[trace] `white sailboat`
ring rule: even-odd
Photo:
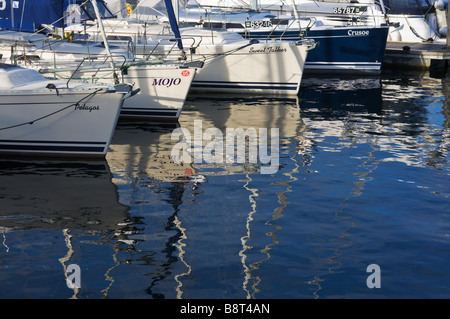
[[[297,95],[308,50],[312,48],[312,43],[305,41],[290,42],[272,40],[268,41],[246,40],[235,32],[204,30],[200,28],[180,28],[181,41],[177,42],[176,37],[168,24],[161,24],[154,20],[146,21],[134,19],[143,15],[139,13],[149,9],[144,0],[134,9],[135,14],[124,20],[112,19],[103,20],[104,29],[109,42],[132,50],[137,56],[161,56],[165,59],[177,59],[185,57],[189,61],[204,61],[204,67],[198,70],[192,85],[192,91],[210,91],[288,95]],[[88,34],[91,41],[100,41],[101,33],[95,26],[95,22],[90,22],[90,26],[75,24],[69,26],[65,29],[72,31],[76,34]],[[186,50],[182,51],[176,48],[177,44]]]
[[[202,63],[191,63],[174,61],[167,63],[161,60],[137,59],[128,50],[115,46],[103,45],[108,42],[102,37],[99,42],[78,41],[72,42],[50,39],[44,35],[7,30],[2,30],[0,34],[0,53],[3,57],[2,61],[18,64],[37,69],[43,74],[61,79],[75,79],[93,83],[111,84],[118,80],[118,73],[121,77],[122,82],[134,84],[141,89],[138,94],[124,101],[121,116],[143,119],[152,119],[177,120],[182,112],[185,100],[197,70],[202,67]],[[102,30],[98,26],[96,30]],[[117,62],[111,64],[111,60]]]
[[[322,20],[326,25],[343,26],[373,26],[385,24],[389,24],[389,41],[415,42],[436,41],[446,36],[447,28],[445,13],[448,0],[419,0],[415,1],[403,0],[323,0],[319,1],[311,0],[294,0],[296,11],[300,18],[308,18]],[[250,9],[252,1],[248,0],[193,0],[192,2],[205,8]],[[265,0],[260,0],[260,10],[283,13],[292,11],[292,0],[281,0],[277,1]]]
[[[6,63],[13,63],[28,62],[29,64],[36,63],[56,65],[60,60],[64,63],[78,63],[87,57],[91,62],[98,61],[102,61],[108,57],[108,51],[103,43],[74,43],[49,38],[42,34],[16,31],[12,30],[0,30],[0,53],[2,56],[2,61]],[[122,59],[134,59],[133,54],[126,50],[116,47],[111,47],[110,53]]]
[[[70,78],[91,83],[106,83],[111,82],[115,73],[123,83],[132,83],[140,89],[139,93],[124,101],[121,113],[121,118],[153,119],[158,120],[177,120],[181,114],[189,91],[197,70],[201,65],[185,63],[169,63],[153,62],[149,60],[141,59],[142,60],[126,61],[123,63],[117,63],[116,67],[112,68],[107,62],[101,63],[89,64],[79,67],[66,67],[62,66],[55,68],[41,68],[39,71],[43,74],[49,76],[54,76],[60,79],[66,79]]]
[[[104,157],[107,152],[120,112],[123,99],[128,97],[132,94],[131,85],[108,86],[78,83],[73,81],[51,81],[36,71],[31,69],[4,64],[0,64],[0,153],[27,155],[63,156]]]
[[[366,74],[377,74],[381,72],[387,39],[388,29],[387,25],[331,25],[317,17],[312,18],[300,17],[296,11],[280,13],[261,10],[257,1],[252,1],[252,9],[237,9],[214,7],[201,7],[190,5],[183,8],[180,13],[180,21],[185,24],[196,25],[215,30],[220,29],[225,29],[236,32],[248,39],[257,39],[261,40],[270,39],[299,40],[306,37],[315,41],[320,44],[308,54],[305,66],[305,72]]]

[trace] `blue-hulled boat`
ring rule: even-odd
[[[313,18],[303,18],[297,19],[293,16],[276,14],[277,13],[252,11],[244,12],[225,12],[217,10],[203,10],[197,11],[189,9],[185,12],[180,12],[179,16],[180,22],[187,24],[196,24],[211,29],[225,29],[240,33],[244,38],[271,39],[298,40],[306,37],[315,40],[319,45],[309,52],[305,65],[305,72],[311,71],[341,73],[377,73],[381,72],[384,55],[388,34],[388,25],[375,26],[361,25],[334,26],[325,24],[320,20]]]

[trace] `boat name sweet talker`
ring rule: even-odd
[[[75,106],[75,110],[90,111],[88,112],[96,111],[100,110],[100,109],[99,105],[86,105],[86,103],[82,103],[84,104],[78,104]]]
[[[272,47],[273,46],[269,46],[261,49],[255,49],[254,47],[250,47],[249,52],[250,53],[272,53],[287,52],[287,50],[286,48],[282,48],[278,46]]]

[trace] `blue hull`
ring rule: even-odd
[[[321,30],[310,30],[307,34],[307,38],[312,39],[318,42],[318,46],[313,50],[309,51],[305,65],[305,71],[344,73],[380,73],[382,66],[388,34],[388,27],[380,26],[382,27],[356,27],[352,29],[351,27],[338,27]],[[271,38],[275,39],[296,40],[300,40],[299,31],[276,31],[272,32],[248,31],[239,33],[244,37],[249,38],[266,39]]]

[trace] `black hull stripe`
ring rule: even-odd
[[[125,110],[123,108],[120,114],[122,116],[165,116],[176,117],[178,112],[179,111],[155,111],[135,110]]]
[[[266,85],[248,85],[248,83],[234,84],[230,83],[226,84],[213,83],[209,82],[195,82],[193,83],[192,83],[191,87],[196,88],[205,88],[203,89],[212,88],[221,88],[244,89],[258,89],[265,90],[269,89],[278,90],[286,90],[293,91],[297,90],[298,86],[298,84],[287,84],[292,86],[285,86],[273,83]]]
[[[104,142],[96,142],[76,141],[48,141],[28,140],[0,140],[0,143],[14,143],[19,144],[17,143],[26,144],[75,144],[94,145],[105,145],[108,143]]]
[[[11,151],[30,151],[53,152],[67,152],[90,153],[103,153],[106,147],[90,147],[88,146],[84,147],[80,146],[56,146],[34,145],[0,145],[0,150]]]

